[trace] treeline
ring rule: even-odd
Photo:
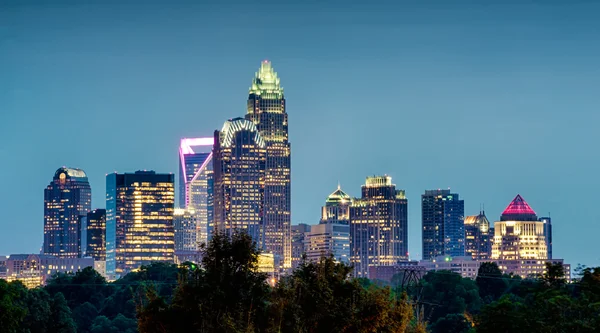
[[[28,290],[19,282],[0,281],[0,332],[54,333],[87,332],[93,333],[114,332],[142,333],[169,332],[470,332],[600,332],[600,268],[579,268],[579,278],[575,283],[567,283],[561,265],[549,265],[546,274],[537,278],[523,279],[502,273],[495,264],[487,263],[481,266],[476,280],[467,279],[448,271],[428,272],[419,283],[404,291],[399,284],[403,277],[397,275],[391,283],[350,278],[351,268],[325,257],[318,263],[306,262],[271,288],[267,282],[267,276],[257,271],[258,253],[248,235],[238,234],[230,238],[217,234],[203,250],[203,260],[199,266],[189,264],[180,266],[156,263],[129,274],[111,284],[91,268],[72,274],[58,274],[44,287]]]

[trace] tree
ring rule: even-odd
[[[477,324],[476,329],[477,333],[500,333],[523,332],[539,332],[529,325],[527,321],[527,317],[524,312],[524,305],[517,299],[513,298],[509,295],[504,295],[498,300],[484,307],[481,312],[477,317]]]
[[[472,326],[471,324],[465,316],[461,314],[449,314],[439,319],[431,325],[432,332],[437,333],[466,333],[470,331]]]
[[[506,290],[507,284],[503,277],[503,273],[495,262],[484,262],[479,266],[476,282],[481,298],[487,303],[497,300]]]
[[[412,308],[408,303],[406,296],[398,300],[393,295],[389,287],[382,288],[371,284],[365,279],[350,279],[351,268],[343,263],[337,263],[332,257],[324,258],[317,262],[303,262],[298,269],[294,271],[292,275],[281,280],[273,292],[271,306],[268,313],[271,314],[270,330],[274,332],[404,332],[410,323],[412,316]]]
[[[557,262],[557,263],[546,262],[546,269],[544,273],[540,277],[541,280],[546,286],[554,288],[560,288],[564,287],[566,283],[565,272],[564,268],[562,264]]]
[[[89,301],[80,305],[73,310],[73,318],[77,326],[77,331],[80,333],[85,332],[89,332],[90,327],[95,318],[98,316],[98,311],[96,307],[92,304]]]
[[[18,301],[21,296],[21,291],[26,290],[22,283],[20,281],[8,282],[0,278],[0,327],[3,331],[8,333],[17,332],[27,312],[26,308],[19,306]]]
[[[424,275],[422,282],[423,286],[421,299],[428,305],[426,312],[431,314],[430,319],[433,322],[449,314],[477,313],[480,309],[482,305],[482,301],[480,297],[476,283],[472,279],[464,278],[459,274],[449,271],[431,271]]]
[[[231,236],[220,234],[214,235],[208,245],[202,247],[203,257],[201,267],[194,270],[187,266],[180,268],[179,281],[171,303],[153,287],[146,288],[145,300],[138,305],[138,327],[140,332],[178,332],[186,330],[195,330],[207,332],[252,332],[260,319],[266,316],[265,310],[269,294],[269,287],[266,281],[266,275],[258,271],[258,257],[260,253],[249,235],[245,233],[236,233]]]
[[[49,332],[56,333],[76,333],[77,330],[76,325],[71,316],[71,311],[63,294],[59,292],[54,295],[51,308],[51,314],[49,326]]]

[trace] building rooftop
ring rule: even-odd
[[[506,208],[501,215],[501,220],[538,220],[535,212],[522,197],[518,194]]]

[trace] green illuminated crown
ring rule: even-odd
[[[279,99],[283,98],[283,89],[280,85],[280,79],[277,74],[273,69],[270,61],[264,60],[261,64],[260,70],[256,73],[249,91],[250,94],[258,95],[264,98],[268,98]]]

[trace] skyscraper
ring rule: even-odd
[[[240,118],[236,118],[226,121],[221,131],[215,131],[215,143],[213,153],[214,175],[214,219],[215,229],[220,232],[245,231],[254,239],[260,249],[264,250],[264,206],[266,145],[253,122]]]
[[[292,268],[296,268],[302,262],[302,257],[305,253],[304,243],[305,239],[305,234],[311,230],[311,225],[303,223],[299,223],[301,224],[291,226],[292,250]]]
[[[265,246],[266,250],[274,253],[276,259],[282,268],[291,268],[291,236],[290,232],[291,210],[291,155],[290,144],[288,140],[288,116],[286,112],[286,103],[278,75],[273,69],[270,62],[265,60],[256,74],[249,90],[246,119],[252,121],[266,144],[267,157],[266,162],[266,176],[264,192],[265,201],[264,212],[265,236]]]
[[[350,228],[349,224],[350,216],[350,206],[352,202],[352,198],[342,190],[339,184],[337,189],[327,197],[325,204],[322,208],[322,214],[319,225],[312,226],[310,231],[306,233],[305,246],[306,255],[309,260],[317,261],[323,256],[327,256],[332,255],[339,262],[349,263],[350,259]]]
[[[106,209],[96,209],[87,213],[87,245],[86,256],[92,257],[96,261],[106,261]]]
[[[553,259],[552,252],[552,226],[551,217],[547,216],[549,217],[540,217],[540,221],[544,223],[544,231],[546,242],[548,255],[548,259]]]
[[[545,235],[545,227],[544,222],[539,221],[536,214],[521,196],[518,194],[502,213],[500,221],[494,223],[495,230],[494,241],[492,251],[492,258],[502,260],[512,260],[547,259],[548,255],[547,251]]]
[[[86,250],[81,248],[81,218],[87,215],[91,208],[91,190],[87,176],[83,170],[65,167],[61,167],[55,173],[53,179],[44,191],[44,235],[43,254],[56,256],[63,258],[75,258],[80,257],[83,250]]]
[[[464,201],[459,199],[459,195],[448,190],[441,190],[426,190],[422,197],[422,239],[423,245],[422,260],[431,260],[443,255],[450,256],[464,256],[465,252],[465,246],[464,239],[465,235],[464,226]]]
[[[465,236],[465,255],[471,256],[473,260],[488,260],[491,256],[491,247],[493,238],[493,234],[491,232],[490,223],[482,210],[479,215],[470,216],[466,216],[464,220]]]
[[[198,256],[199,246],[197,235],[197,213],[192,209],[183,209],[179,208],[174,210],[174,222],[175,256],[177,262],[194,261],[196,260],[189,260]]]
[[[354,199],[350,207],[351,264],[354,264],[354,274],[358,277],[368,277],[369,266],[393,266],[399,262],[408,260],[408,228],[407,201],[404,190],[397,190],[390,176],[375,176],[366,178],[366,183],[362,187],[362,198]]]
[[[212,226],[213,214],[213,156],[211,151],[213,147],[214,141],[214,137],[207,137],[205,138],[187,138],[181,139],[179,153],[180,157],[179,164],[179,207],[193,210],[196,215],[196,238],[199,243],[206,243]]]
[[[106,273],[111,278],[117,278],[126,274],[130,271],[157,261],[173,263],[174,259],[174,232],[173,219],[175,194],[173,174],[158,174],[153,171],[137,171],[133,173],[122,174],[114,173],[107,175],[106,220]]]

